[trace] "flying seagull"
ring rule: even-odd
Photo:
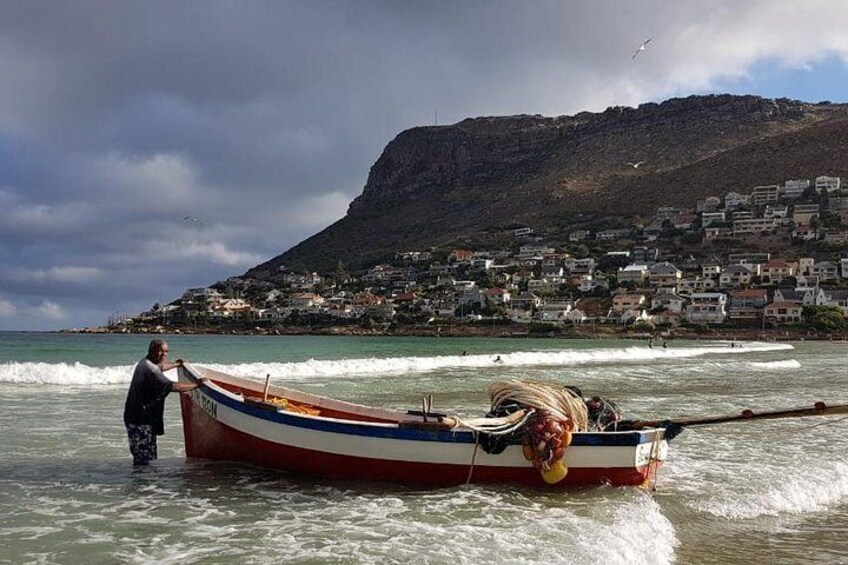
[[[635,169],[638,169],[641,165],[645,163],[645,161],[634,162],[636,163],[630,162],[625,163],[631,166]]]
[[[200,227],[203,227],[203,222],[199,219],[195,217],[191,216],[184,216],[184,221],[190,224],[196,225]]]
[[[652,40],[652,38],[648,38],[650,39],[645,40],[634,52],[631,58],[631,59],[635,59],[641,52],[646,50],[647,46]]]

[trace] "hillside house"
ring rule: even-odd
[[[774,204],[766,206],[766,207],[763,213],[763,218],[770,219],[783,219],[788,217],[789,211],[789,207],[786,205],[780,205]]]
[[[644,314],[647,303],[647,298],[645,294],[639,293],[620,293],[612,296],[612,305],[607,318],[617,319],[625,323],[639,319],[644,318]]]
[[[295,293],[288,301],[288,305],[291,309],[306,310],[316,306],[320,306],[324,304],[325,300],[322,296],[311,292],[303,292],[299,293]]]
[[[719,223],[723,224],[726,220],[725,212],[704,212],[701,216],[701,224],[702,228],[706,228],[711,226],[714,224]]]
[[[657,287],[667,287],[676,288],[682,278],[683,272],[668,261],[651,265],[649,269],[649,280],[651,285]]]
[[[733,220],[733,233],[737,236],[742,235],[766,233],[776,231],[781,225],[780,219],[772,218],[757,218],[745,220]]]
[[[705,324],[719,324],[723,323],[727,316],[726,308],[727,298],[724,293],[695,293],[690,297],[691,303],[685,308],[684,319],[689,323],[698,325]]]
[[[728,255],[728,264],[739,264],[754,265],[758,266],[767,263],[771,258],[771,253],[754,252],[756,253],[732,253]],[[754,271],[758,276],[760,272],[758,269]]]
[[[818,282],[823,282],[836,281],[839,277],[838,273],[839,269],[836,263],[829,261],[822,261],[814,264],[812,271],[812,273]]]
[[[632,235],[630,228],[622,228],[618,229],[610,229],[604,230],[597,232],[595,236],[597,240],[610,241],[628,238]]]
[[[734,235],[733,229],[725,227],[710,227],[705,229],[704,230],[704,235],[703,237],[704,241],[712,241],[726,239],[732,239]]]
[[[579,281],[577,287],[580,292],[585,293],[589,293],[599,289],[605,290],[609,290],[609,284],[607,280],[603,278],[596,278],[592,275],[583,275],[577,280]]]
[[[822,235],[822,240],[827,243],[835,245],[841,245],[848,244],[848,230],[826,230]]]
[[[513,298],[512,299],[510,305],[512,309],[528,310],[538,308],[542,303],[542,299],[538,295],[528,292],[524,292]]]
[[[569,299],[546,299],[538,308],[534,317],[539,320],[549,322],[562,322],[567,321],[567,314],[573,309],[573,302]]]
[[[674,227],[679,230],[684,231],[688,231],[692,229],[694,225],[697,220],[697,216],[694,214],[679,214],[671,220]]]
[[[576,230],[569,233],[569,242],[577,242],[586,241],[591,239],[591,233],[587,230]]]
[[[722,288],[737,288],[750,284],[755,274],[752,270],[749,265],[736,264],[727,266],[719,276],[719,286]]]
[[[721,265],[713,264],[703,264],[702,267],[702,271],[701,273],[703,277],[715,278],[719,277],[722,271]]]
[[[679,314],[683,312],[686,299],[676,294],[668,292],[662,292],[655,295],[654,296],[651,301],[651,311],[661,311],[674,312]]]
[[[739,322],[752,321],[756,321],[762,318],[764,308],[768,301],[767,291],[764,289],[740,289],[729,292],[728,319]]]
[[[804,306],[813,306],[818,304],[822,299],[818,298],[818,293],[813,289],[791,289],[779,288],[774,291],[773,302],[787,302]]]
[[[474,255],[473,251],[468,250],[464,249],[455,249],[451,251],[448,257],[449,262],[462,263],[468,263],[472,260]]]
[[[539,279],[532,279],[528,281],[527,286],[528,291],[535,294],[553,294],[559,291],[562,285],[561,279],[556,279],[556,280],[545,278],[541,278]]]
[[[766,186],[757,186],[753,188],[750,201],[753,206],[764,206],[771,203],[775,203],[778,201],[780,192],[780,187],[776,185],[770,185]]]
[[[750,204],[750,194],[743,194],[733,191],[731,191],[725,195],[724,202],[725,209],[731,209]]]
[[[226,319],[235,318],[240,318],[249,314],[254,311],[253,307],[243,299],[237,298],[227,298],[220,301],[211,307],[210,311],[213,318],[222,318]]]
[[[649,273],[649,269],[647,265],[643,264],[632,264],[619,269],[616,276],[619,283],[629,282],[641,285],[647,280]]]
[[[813,218],[818,218],[820,214],[820,206],[817,204],[805,204],[803,205],[799,204],[794,207],[792,218],[796,226],[805,225],[810,225]]]
[[[503,305],[508,304],[511,300],[511,294],[507,289],[495,287],[496,288],[490,288],[485,291],[485,298],[495,305]]]
[[[829,290],[822,290],[823,298],[820,305],[839,308],[842,312],[844,316],[848,316],[848,290],[842,289],[829,289]]]
[[[820,176],[815,178],[815,190],[818,194],[838,192],[841,188],[841,177],[836,177]]]
[[[818,229],[813,227],[809,225],[796,225],[793,229],[791,234],[793,239],[796,239],[806,241],[812,241],[818,239]]]
[[[684,297],[688,297],[694,294],[708,292],[716,288],[717,286],[715,279],[697,276],[693,277],[687,277],[680,280],[677,286],[677,294]]]
[[[737,289],[729,292],[729,306],[731,309],[736,308],[756,308],[761,309],[768,303],[768,297],[766,289]]]
[[[591,275],[594,271],[597,263],[593,257],[579,259],[571,258],[566,260],[566,266],[572,276]]]
[[[801,197],[810,186],[810,181],[807,179],[798,179],[794,180],[786,180],[781,190],[781,197],[788,199],[796,199]]]
[[[802,322],[802,318],[803,306],[789,302],[780,302],[776,301],[766,306],[764,312],[765,319],[776,324],[792,324]]]
[[[780,260],[775,260],[769,262],[762,266],[762,272],[761,279],[764,284],[771,285],[775,285],[779,283],[785,278],[795,276],[796,272],[796,264]]]

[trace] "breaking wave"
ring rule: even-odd
[[[618,363],[635,363],[692,358],[707,355],[737,355],[794,349],[790,344],[762,343],[747,343],[744,349],[713,345],[660,348],[639,347],[578,349],[551,351],[514,352],[499,355],[501,362],[495,362],[496,354],[457,356],[418,356],[327,360],[309,360],[300,362],[229,364],[209,364],[199,360],[191,360],[196,364],[240,376],[255,377],[271,374],[274,379],[284,380],[359,375],[424,373],[449,368],[488,369],[496,367],[547,367]],[[123,384],[128,382],[132,371],[132,366],[94,367],[79,363],[8,362],[0,365],[0,383],[24,384],[89,385]]]
[[[769,480],[758,481],[756,487],[749,492],[731,492],[719,493],[710,500],[695,506],[697,509],[713,515],[730,519],[749,519],[764,516],[775,516],[783,513],[798,514],[822,511],[829,507],[840,504],[848,497],[848,464],[840,461],[821,465],[813,472],[798,473],[786,472],[770,473]]]
[[[788,360],[762,362],[751,362],[750,366],[755,369],[762,370],[789,369],[796,369],[801,367],[801,363],[793,358]]]

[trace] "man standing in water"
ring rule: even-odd
[[[199,388],[199,384],[173,382],[165,376],[164,372],[183,365],[183,359],[178,359],[173,363],[165,362],[169,350],[167,342],[161,339],[155,339],[150,342],[147,356],[136,365],[126,400],[124,414],[124,421],[127,431],[134,465],[145,465],[157,458],[157,436],[165,434],[163,417],[165,399],[171,391],[186,392]]]

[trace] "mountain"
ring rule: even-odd
[[[708,95],[644,104],[637,108],[613,107],[601,113],[582,112],[573,116],[547,117],[526,115],[467,119],[453,125],[411,128],[392,140],[372,167],[362,194],[351,203],[346,217],[275,258],[248,271],[245,276],[268,279],[280,266],[329,272],[341,261],[353,269],[367,266],[405,250],[421,250],[436,246],[497,244],[515,227],[532,226],[537,234],[562,239],[568,230],[588,222],[630,222],[646,217],[663,205],[693,208],[696,200],[710,195],[721,196],[731,191],[748,192],[755,185],[782,183],[786,179],[827,175],[848,177],[848,105],[729,95]]]

